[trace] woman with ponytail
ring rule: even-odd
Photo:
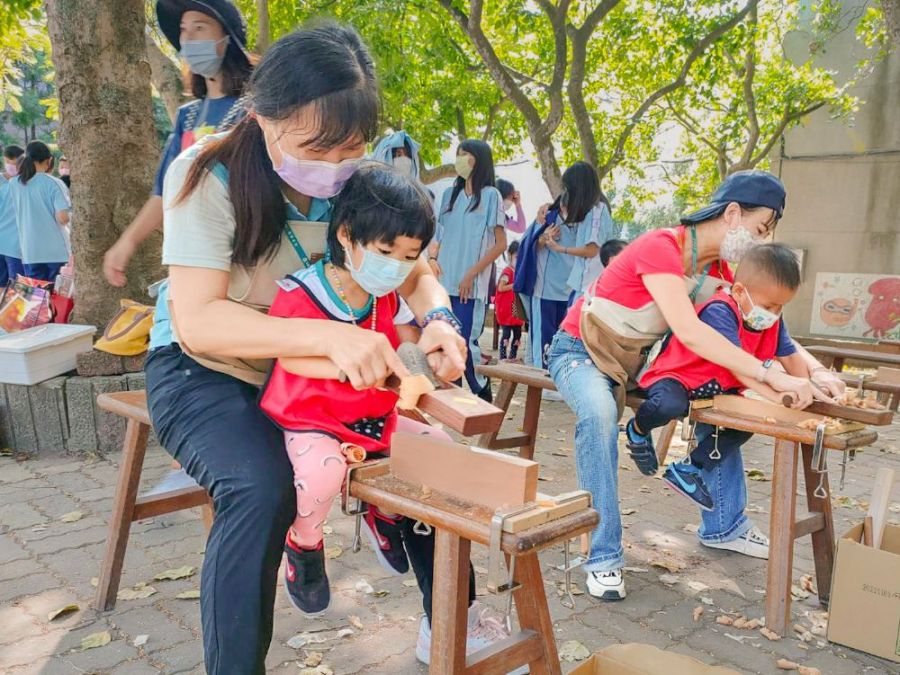
[[[201,613],[206,670],[210,673],[265,673],[265,659],[271,637],[277,573],[296,508],[292,466],[285,453],[282,431],[257,407],[259,391],[274,358],[312,357],[330,360],[356,389],[372,388],[390,373],[408,374],[386,336],[364,325],[266,315],[279,287],[291,290],[285,277],[313,264],[323,253],[332,199],[352,174],[377,130],[380,99],[371,55],[353,29],[330,23],[288,34],[271,46],[250,79],[247,104],[250,112],[230,133],[212,136],[181,154],[170,166],[163,188],[164,222],[163,263],[169,266],[169,286],[161,290],[157,307],[171,307],[171,322],[158,310],[145,367],[150,415],[161,444],[212,497],[215,515],[206,549],[201,586]],[[439,378],[456,380],[465,368],[465,341],[457,334],[447,295],[421,258],[398,291],[423,327],[420,343]],[[423,554],[411,562],[429,595],[433,549],[420,545]],[[293,573],[307,575],[317,571],[297,566]]]
[[[15,213],[24,275],[29,277],[52,282],[69,257],[69,249],[64,228],[69,222],[70,204],[63,184],[49,174],[53,166],[53,157],[48,146],[40,141],[32,141],[27,146],[18,166],[18,175],[9,182],[9,197]]]

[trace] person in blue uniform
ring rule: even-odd
[[[9,182],[18,174],[18,162],[24,153],[24,149],[16,145],[9,145],[4,148],[4,166],[0,181],[0,287],[5,286],[8,280],[15,280],[16,275],[23,272],[21,260],[21,250],[14,208],[9,196]]]

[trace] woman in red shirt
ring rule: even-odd
[[[575,439],[577,469],[580,487],[591,492],[601,523],[592,534],[590,550],[585,566],[589,594],[610,601],[624,598],[622,533],[617,494],[618,428],[627,389],[636,387],[634,380],[652,345],[670,330],[687,347],[705,359],[742,376],[761,380],[777,391],[794,394],[798,409],[810,404],[814,392],[809,381],[771,368],[699,320],[694,305],[708,301],[718,288],[732,281],[731,271],[723,261],[734,261],[771,234],[783,212],[785,192],[779,179],[762,170],[733,173],[714,193],[710,205],[683,218],[681,227],[648,232],[629,245],[604,272],[588,293],[571,308],[551,346],[549,368],[558,390],[577,416]],[[732,514],[720,507],[704,513],[699,535],[702,544],[742,551],[750,544],[768,545],[764,538],[743,515],[743,503],[738,503]],[[723,458],[702,477],[711,491],[744,478],[733,475],[741,471],[739,445],[729,444],[724,432],[718,441]],[[841,382],[799,346],[813,382],[832,394],[842,391]]]
[[[519,241],[512,241],[507,250],[508,265],[500,275],[494,300],[497,322],[502,330],[499,344],[501,361],[516,361],[524,323],[523,319],[517,316],[515,312],[515,295],[513,288],[517,252],[519,248]]]

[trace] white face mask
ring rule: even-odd
[[[741,311],[745,324],[750,328],[757,331],[763,331],[768,329],[775,325],[780,319],[780,314],[776,314],[759,306],[756,306],[748,290],[745,287],[744,291],[751,304],[751,311],[745,315],[742,308]]]
[[[738,262],[749,250],[762,243],[761,240],[756,239],[745,227],[738,226],[727,231],[720,247],[719,259],[731,262]]]
[[[504,199],[502,203],[503,205],[503,211],[507,211],[512,208],[512,207],[514,203],[512,200],[508,199]]]
[[[469,164],[470,155],[458,155],[455,160],[455,168],[457,175],[464,179],[464,180],[469,178],[473,171],[474,167]]]
[[[404,175],[414,177],[415,175],[414,171],[415,167],[413,160],[409,157],[405,156],[398,156],[393,158],[393,164],[394,168]]]

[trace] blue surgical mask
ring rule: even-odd
[[[780,319],[780,315],[769,311],[761,307],[755,305],[749,291],[745,289],[745,292],[751,304],[751,311],[745,315],[741,309],[741,311],[745,324],[754,331],[763,331],[769,329]]]
[[[218,44],[229,39],[227,35],[218,41],[210,40],[182,41],[180,55],[192,72],[203,77],[215,77],[221,71],[224,55],[220,56],[217,50]]]
[[[376,253],[367,249],[363,248],[363,260],[358,268],[354,267],[349,248],[344,247],[346,266],[354,280],[363,290],[377,298],[385,296],[394,291],[402,285],[412,271],[415,265],[415,261],[403,261]]]

